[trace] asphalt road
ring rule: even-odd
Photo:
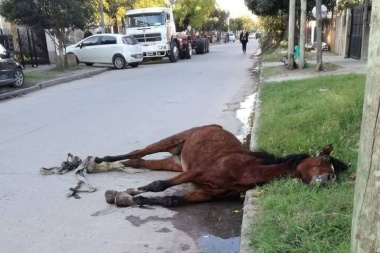
[[[0,252],[128,252],[132,253],[149,252],[238,252],[242,214],[242,202],[211,202],[169,209],[155,206],[120,208],[106,204],[103,193],[108,189],[123,190],[127,188],[141,186],[156,180],[173,177],[176,173],[129,169],[128,173],[116,172],[88,175],[88,179],[98,190],[93,193],[81,193],[79,199],[65,197],[69,188],[76,185],[74,174],[42,176],[39,171],[40,167],[59,166],[69,152],[84,158],[89,155],[101,156],[121,154],[144,146],[175,133],[196,126],[215,123],[241,137],[246,131],[245,122],[256,86],[252,76],[252,55],[258,47],[256,40],[248,44],[247,54],[243,54],[238,42],[211,46],[209,54],[195,55],[189,60],[182,60],[177,63],[164,62],[145,64],[135,69],[114,70],[88,78],[59,85],[8,100],[0,101],[0,239]],[[163,194],[177,194],[189,190],[190,184],[166,190]]]

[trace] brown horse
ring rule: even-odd
[[[127,154],[118,156],[108,156],[94,159],[95,165],[105,162],[114,162],[118,161],[126,167],[142,168],[180,172],[182,173],[168,180],[159,180],[138,188],[129,189],[123,192],[108,190],[105,195],[108,203],[115,203],[119,206],[126,206],[134,203],[138,205],[151,205],[176,206],[188,203],[212,200],[237,198],[248,190],[275,179],[288,176],[301,179],[305,184],[324,184],[336,181],[336,171],[334,171],[334,165],[344,168],[345,164],[329,155],[333,149],[332,145],[326,145],[318,155],[313,157],[307,154],[294,154],[279,158],[264,152],[254,152],[247,150],[235,136],[218,125],[208,125],[190,129],[161,140],[142,149],[133,151]],[[150,197],[144,197],[138,194],[149,192],[160,192],[170,187],[191,182],[197,186],[197,190],[185,194],[181,196]],[[141,158],[147,155],[159,152],[168,152],[172,154],[170,157],[159,160],[145,160]],[[89,172],[106,171],[100,166],[92,166]]]

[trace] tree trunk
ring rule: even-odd
[[[300,38],[299,43],[300,49],[299,64],[299,68],[304,68],[305,66],[305,42],[306,18],[306,7],[307,3],[306,0],[301,0],[301,7],[300,26]]]
[[[367,67],[367,73],[361,130],[355,193],[354,206],[351,235],[351,252],[360,253],[369,253],[380,252],[380,155],[380,71],[380,16],[377,14],[380,13],[380,0],[374,0],[372,3],[372,14]]]
[[[321,4],[321,0],[316,0],[316,23],[317,27],[316,32],[317,39],[316,37],[317,53],[317,58],[316,71],[323,71],[322,52],[322,21]]]
[[[288,48],[288,69],[292,70],[294,67],[294,43],[295,23],[295,0],[290,0],[289,3],[289,25]]]

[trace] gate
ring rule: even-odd
[[[362,39],[363,19],[364,7],[365,6],[361,5],[360,6],[356,6],[352,8],[351,13],[352,14],[351,27],[350,41],[349,50],[349,55],[348,53],[349,58],[360,59],[361,57]]]
[[[30,65],[33,67],[44,64],[50,64],[48,53],[45,30],[35,30],[23,28],[18,28],[14,30],[4,30],[0,29],[0,34],[9,35],[9,37],[13,38],[13,49],[7,48],[13,52],[14,56],[23,66]]]

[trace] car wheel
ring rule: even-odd
[[[134,63],[132,63],[129,65],[133,68],[134,68],[138,67],[140,63],[138,62]]]
[[[93,63],[85,63],[86,66],[93,66],[95,64]]]
[[[12,86],[16,88],[22,87],[24,83],[25,80],[23,72],[19,69],[17,69],[14,73],[13,79],[13,83]]]
[[[121,55],[115,55],[113,59],[113,63],[116,69],[122,69],[126,67],[126,63],[125,58]]]
[[[177,62],[177,61],[179,57],[179,51],[177,46],[174,42],[174,44],[171,49],[171,55],[170,53],[169,58],[170,62]]]

